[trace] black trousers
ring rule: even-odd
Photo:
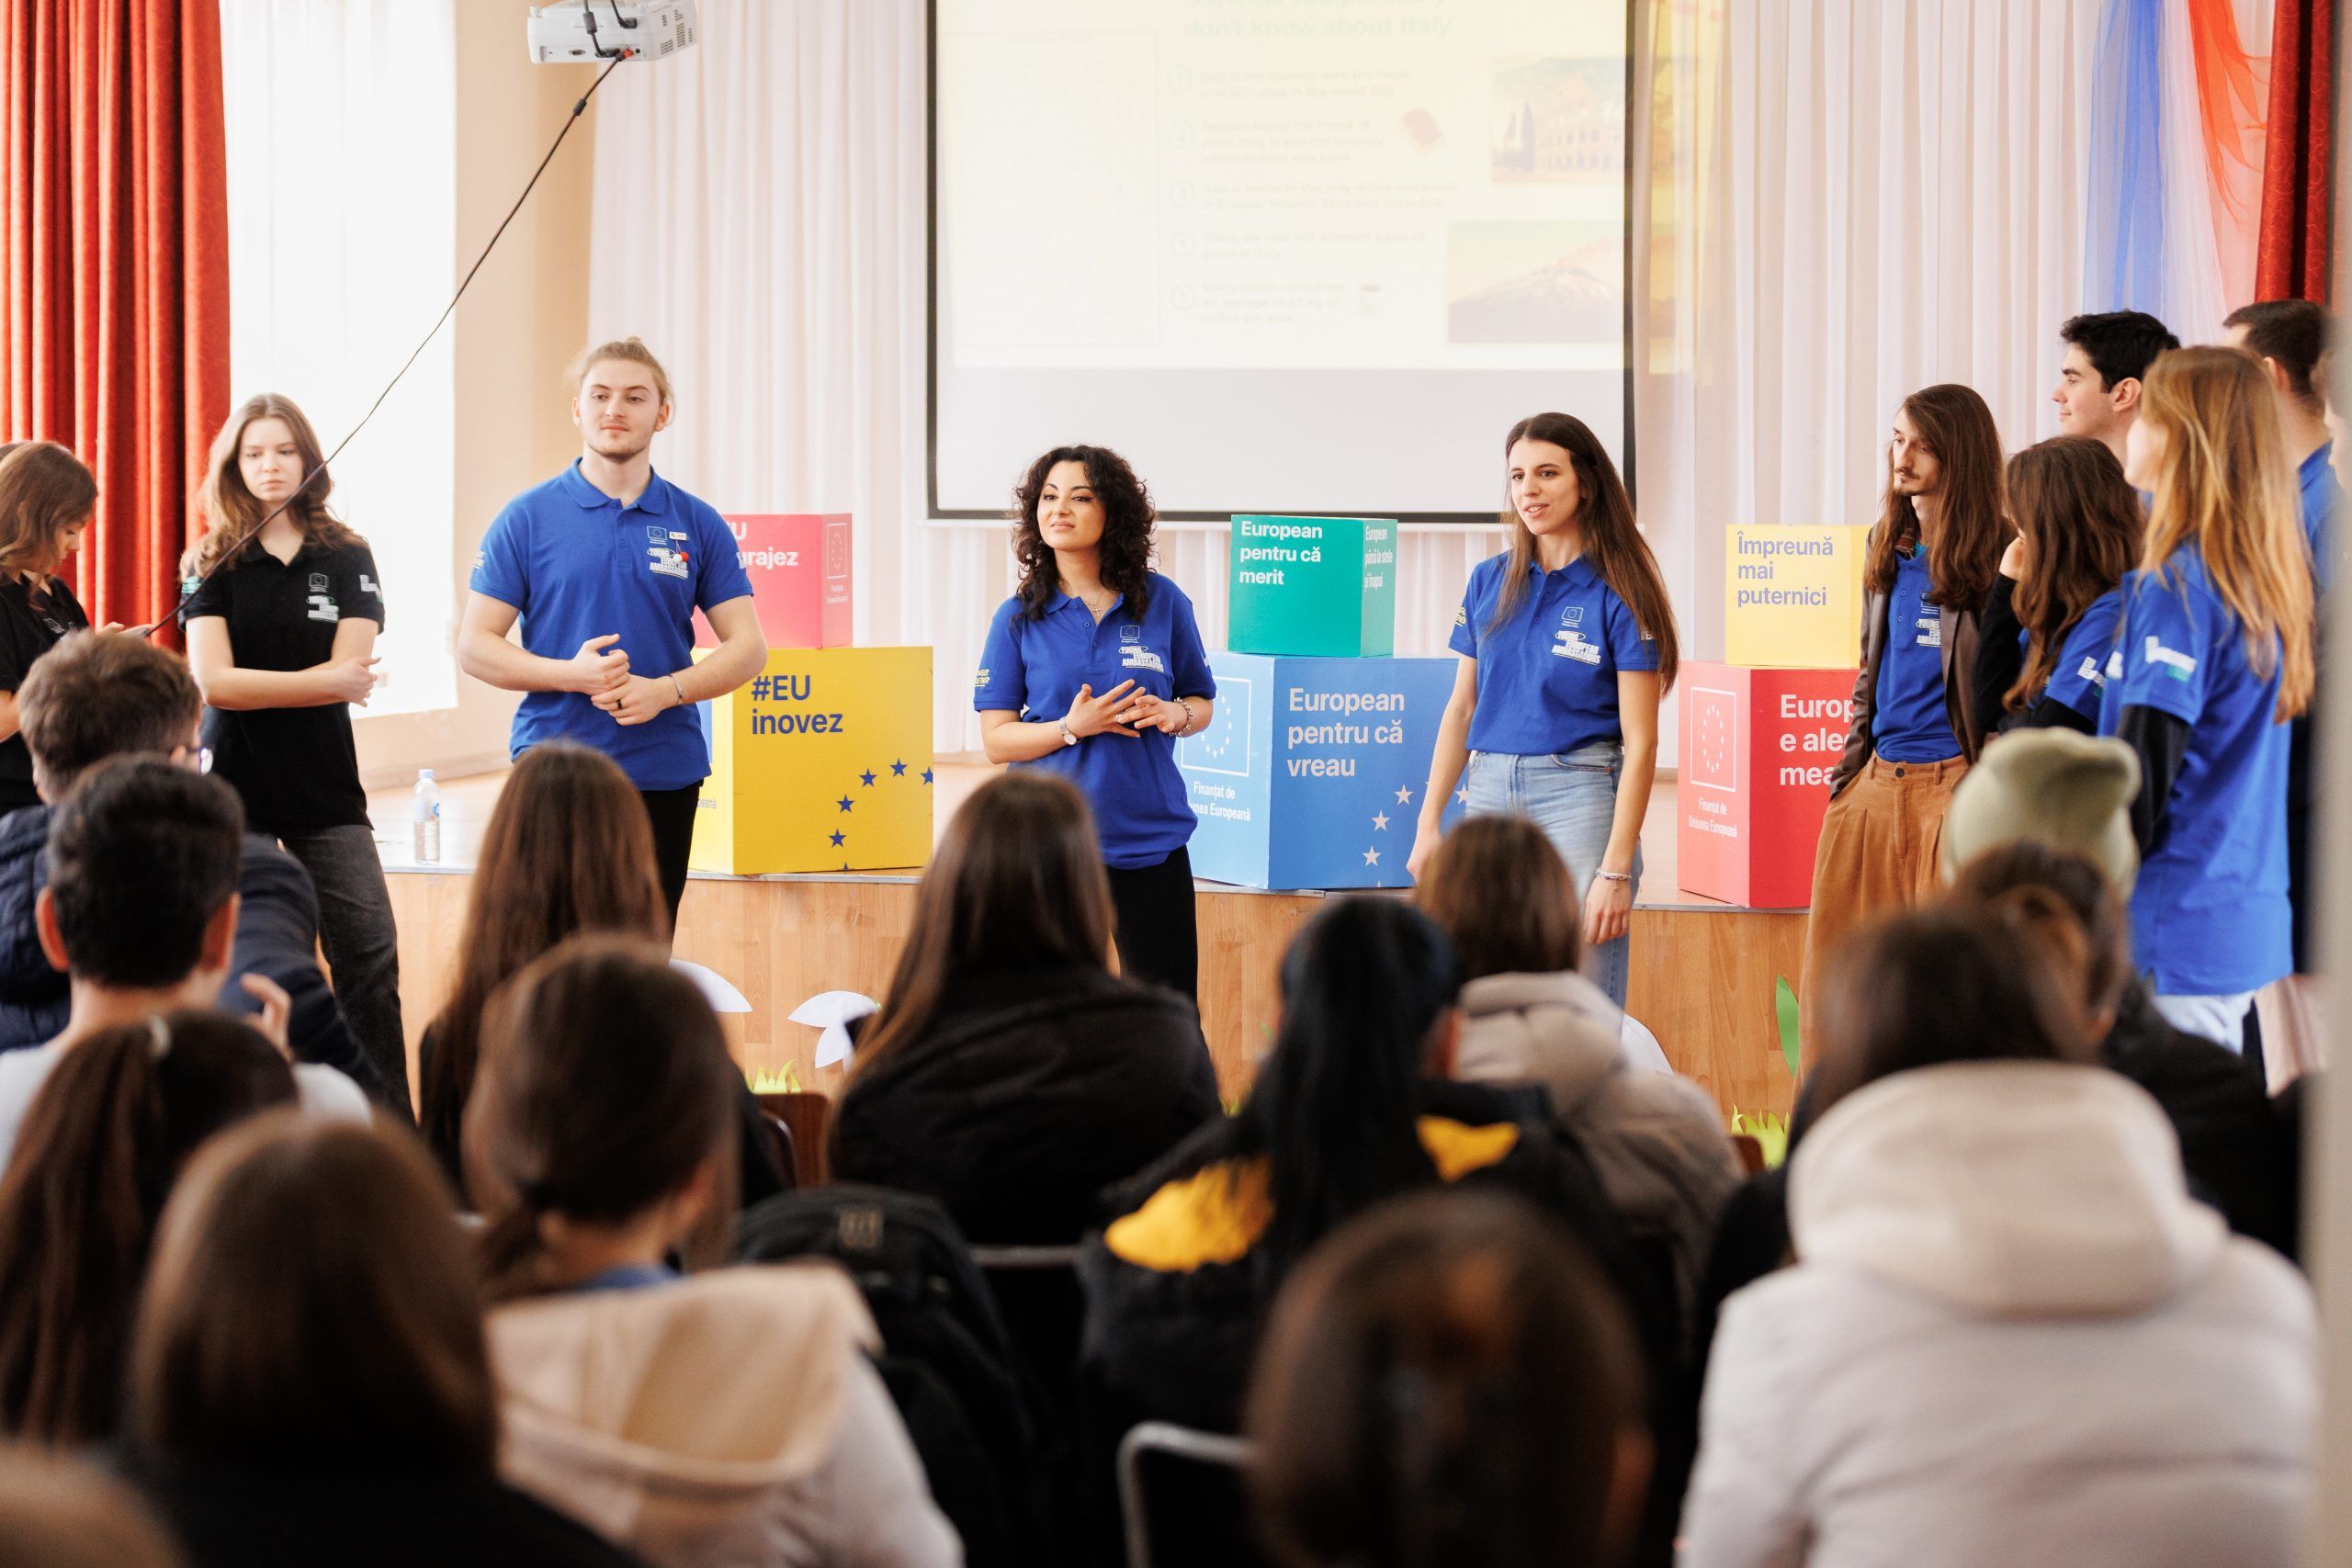
[[[675,789],[639,792],[651,826],[654,853],[662,893],[673,930],[687,875],[689,857],[701,783]]]
[[[1193,882],[1187,850],[1181,847],[1158,864],[1132,869],[1107,870],[1116,919],[1115,942],[1122,973],[1129,978],[1167,987],[1197,1001],[1198,957]]]

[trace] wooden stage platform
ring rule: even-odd
[[[1724,1110],[1789,1110],[1795,1090],[1780,1053],[1773,1001],[1776,978],[1798,978],[1804,913],[1743,909],[1673,890],[1672,783],[1660,784],[1644,839],[1644,887],[1634,915],[1629,1011],[1654,1032],[1671,1062],[1711,1092]],[[787,1018],[808,997],[835,988],[879,995],[912,914],[917,872],[746,877],[694,874],[681,907],[674,952],[727,977],[751,1003],[750,1014],[729,1021],[747,1069],[796,1069],[801,1087],[836,1092],[842,1073],[813,1066],[818,1032]],[[413,1049],[450,980],[480,838],[504,777],[500,772],[445,784],[443,861],[420,867],[411,856],[407,791],[388,791],[370,797],[400,932],[403,1013]],[[1288,940],[1328,895],[1270,893],[1201,882],[1198,907],[1204,1030],[1228,1097],[1246,1086],[1278,1016],[1277,966]],[[993,770],[980,762],[939,764],[939,823]]]

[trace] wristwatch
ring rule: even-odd
[[[1061,743],[1067,747],[1078,745],[1080,739],[1069,728],[1066,715],[1057,723]]]

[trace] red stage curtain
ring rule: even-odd
[[[95,621],[150,622],[173,605],[177,558],[190,534],[190,500],[211,438],[229,409],[229,302],[223,114],[219,8],[208,0],[8,0],[0,28],[0,170],[6,170],[6,209],[0,229],[0,436],[59,440],[92,467],[103,493],[77,567],[77,591]]]
[[[2334,80],[2334,0],[2278,0],[2273,28],[2269,107],[2256,267],[2256,299],[2302,298],[2325,302],[2330,298]]]

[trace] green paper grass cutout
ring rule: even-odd
[[[751,1090],[755,1094],[797,1093],[804,1089],[796,1064],[787,1062],[780,1068],[763,1068],[747,1076]]]
[[[1776,978],[1775,1004],[1778,1032],[1783,1059],[1792,1078],[1799,1077],[1801,1055],[1798,1000],[1786,976]]]

